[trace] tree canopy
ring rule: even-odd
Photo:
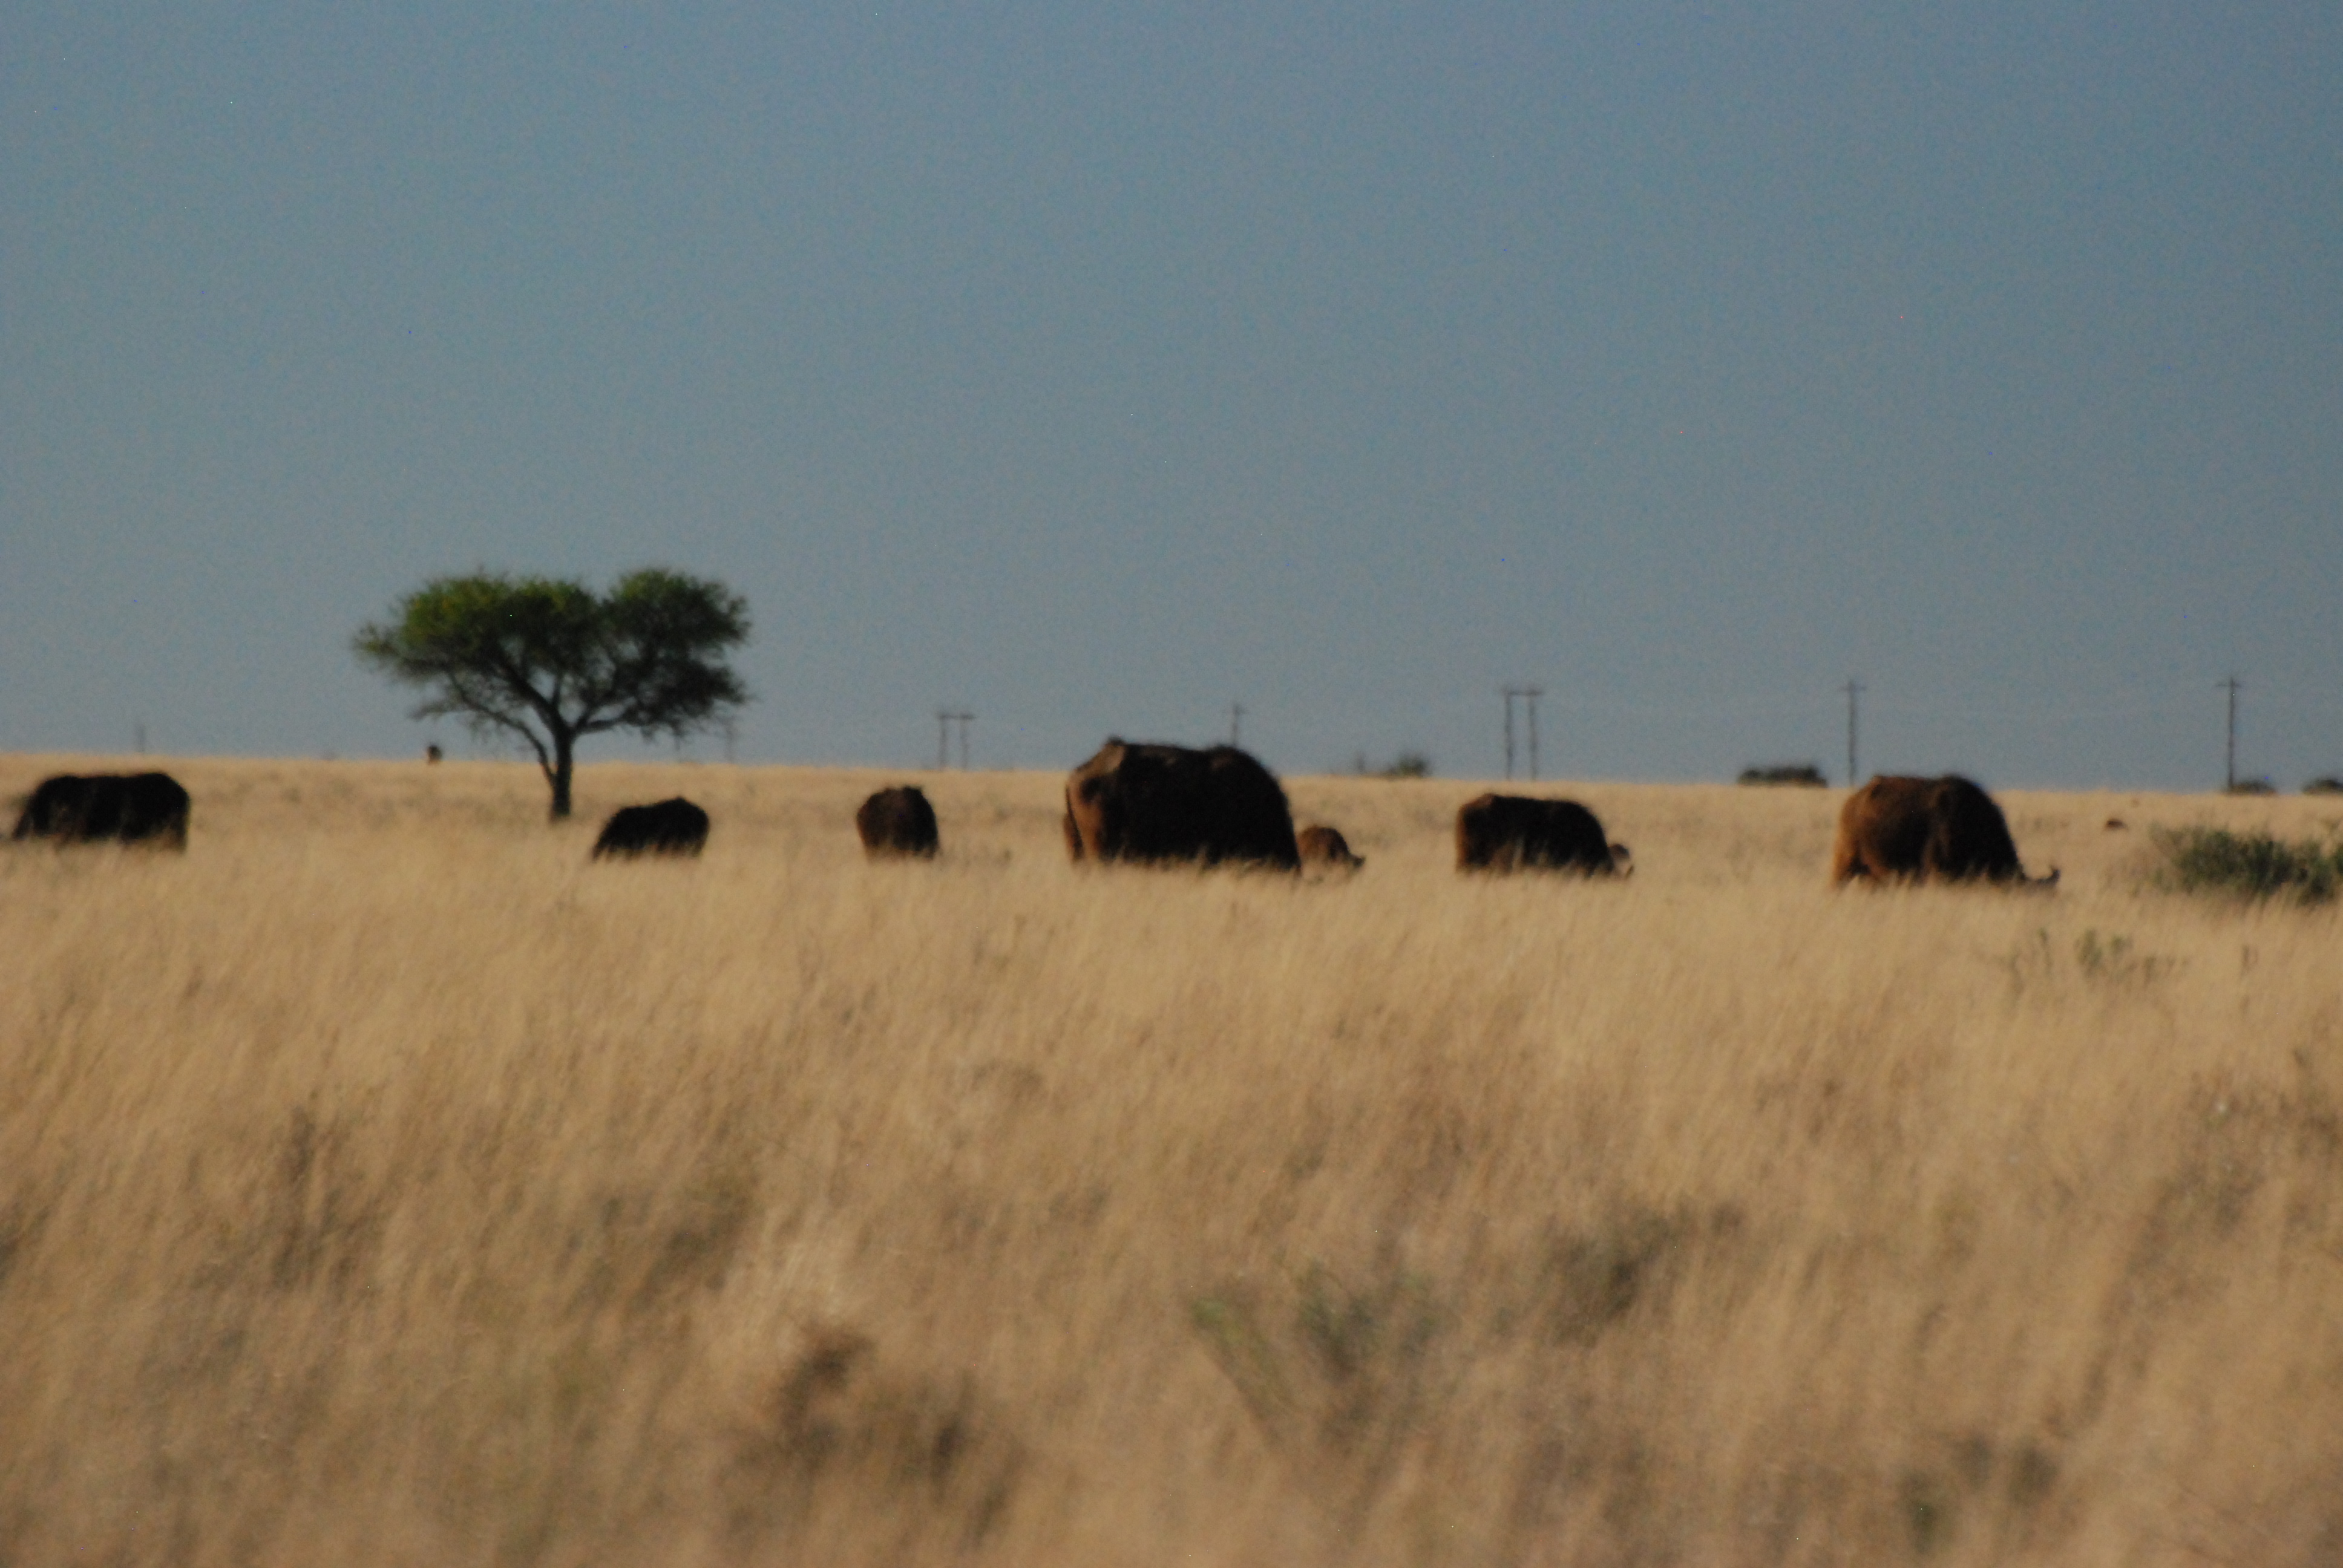
[[[430,689],[412,717],[458,716],[480,732],[518,734],[535,752],[552,790],[552,817],[569,816],[574,746],[584,736],[617,729],[678,737],[719,726],[749,698],[724,655],[749,638],[748,603],[719,582],[650,568],[626,575],[601,596],[578,581],[486,573],[435,578],[401,599],[387,620],[361,627],[352,643],[358,658],[400,682]]]

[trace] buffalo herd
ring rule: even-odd
[[[1283,788],[1262,763],[1232,745],[1198,749],[1110,738],[1098,752],[1072,770],[1064,785],[1062,829],[1073,862],[1253,868],[1284,872],[1353,873],[1364,864],[1336,828],[1316,823],[1296,831]],[[2059,873],[2026,877],[2002,810],[1984,789],[1966,778],[1878,776],[1851,794],[1841,809],[1830,874],[1833,884],[1941,881],[2050,888]],[[1494,873],[1543,870],[1612,879],[1632,871],[1628,849],[1610,840],[1595,814],[1575,801],[1486,793],[1460,807],[1454,824],[1455,862],[1459,871]],[[186,790],[165,773],[57,776],[44,779],[23,803],[12,839],[186,847],[190,804]],[[591,852],[594,859],[699,855],[707,842],[710,819],[703,808],[680,797],[618,809],[605,823]],[[855,815],[857,832],[870,859],[933,859],[940,845],[936,812],[919,787],[900,784],[870,794]]]

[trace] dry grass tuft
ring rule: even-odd
[[[2317,800],[2016,794],[2006,800],[2026,863],[2065,867],[2056,895],[1823,886],[1838,792],[1616,787],[1580,790],[1639,863],[1628,883],[1454,876],[1448,828],[1470,782],[1297,779],[1297,813],[1339,825],[1370,866],[1348,881],[1070,869],[1058,837],[1055,777],[928,775],[945,839],[934,864],[867,865],[850,824],[871,772],[609,766],[581,772],[579,821],[548,829],[535,774],[515,767],[196,762],[176,769],[196,801],[187,854],[12,848],[0,863],[0,1563],[1880,1563],[2331,1562],[2343,1548],[2343,977],[2336,909],[2197,901],[2155,891],[2144,846],[2103,821],[2301,837],[2327,828]],[[588,864],[600,812],[682,791],[716,818],[699,862]],[[80,759],[0,759],[0,794]]]

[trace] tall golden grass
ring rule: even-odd
[[[578,822],[548,827],[542,783],[518,766],[193,761],[175,768],[196,802],[186,854],[8,846],[0,872],[0,1563],[2313,1563],[2343,1556],[2343,953],[2334,911],[2184,900],[2141,886],[2147,826],[2199,820],[2307,834],[2338,810],[2310,801],[2033,793],[2005,798],[2028,868],[2064,867],[2056,894],[1824,887],[1837,791],[1601,786],[1576,789],[1637,857],[1628,882],[1458,878],[1447,832],[1468,783],[1293,779],[1297,815],[1338,823],[1369,863],[1348,881],[1069,867],[1051,775],[926,775],[946,839],[937,863],[866,865],[850,819],[878,773],[612,764],[581,770]],[[588,863],[601,811],[683,791],[717,820],[699,862]],[[93,759],[0,757],[0,795]]]

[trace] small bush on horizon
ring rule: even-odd
[[[2226,787],[2224,793],[2233,796],[2270,796],[2278,792],[2272,781],[2266,778],[2256,778],[2238,780]]]
[[[1379,768],[1371,766],[1364,751],[1355,753],[1354,770],[1359,776],[1370,776],[1386,779],[1420,779],[1433,777],[1434,769],[1433,761],[1427,753],[1413,749],[1401,751],[1387,764]]]
[[[2328,775],[2313,779],[2304,785],[2302,792],[2307,795],[2324,795],[2343,794],[2343,777]]]
[[[2332,900],[2343,880],[2343,840],[2288,842],[2266,831],[2237,832],[2214,827],[2152,828],[2151,837],[2166,860],[2153,879],[2157,885],[2174,891],[2225,893],[2246,900],[2264,900],[2286,893],[2305,905]]]
[[[1820,765],[1812,763],[1785,764],[1754,765],[1744,769],[1737,777],[1737,784],[1753,786],[1786,786],[1823,788],[1827,786],[1827,779]]]

